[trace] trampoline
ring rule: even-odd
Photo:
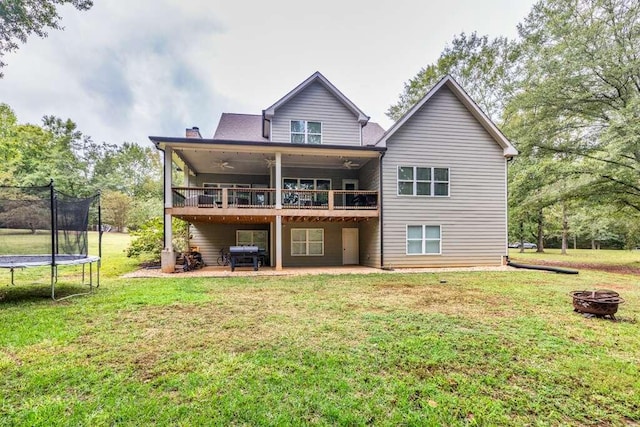
[[[100,199],[99,194],[82,198],[67,195],[56,190],[52,181],[48,186],[38,187],[0,187],[0,268],[10,270],[11,284],[15,286],[15,270],[37,267],[50,266],[51,299],[58,300],[90,293],[100,285],[100,275],[102,232]],[[56,284],[58,280],[58,267],[82,265],[82,285],[88,285],[88,291],[66,296],[62,298],[56,298]],[[98,231],[97,255],[88,255],[88,231],[92,222]],[[88,264],[89,268],[87,284],[85,268]],[[95,284],[93,269],[96,263]]]

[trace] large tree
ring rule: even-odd
[[[6,65],[2,57],[7,53],[17,50],[20,43],[25,43],[30,35],[35,35],[46,38],[48,30],[55,30],[62,29],[60,22],[59,8],[67,3],[79,10],[89,10],[93,4],[93,0],[1,0],[0,4],[0,71]],[[0,72],[0,78],[4,75]]]
[[[14,184],[15,171],[14,171],[16,162],[21,155],[20,146],[15,136],[18,124],[16,116],[12,109],[6,104],[2,103],[0,106],[0,162],[3,166],[0,169],[0,185]]]
[[[525,75],[521,92],[510,105],[511,112],[530,117],[532,126],[520,132],[531,148],[553,155],[559,153],[565,162],[571,162],[570,175],[587,177],[580,189],[574,192],[582,197],[591,197],[640,210],[640,4],[635,0],[546,0],[536,4],[519,29],[525,61]]]
[[[397,120],[419,100],[424,96],[429,89],[443,77],[448,74],[452,75],[465,89],[491,119],[497,122],[502,121],[505,102],[509,100],[517,86],[519,59],[520,52],[517,43],[504,37],[491,39],[487,36],[480,36],[474,32],[468,35],[464,33],[455,36],[451,43],[446,46],[436,62],[421,69],[415,76],[405,83],[399,101],[388,109],[387,114],[390,118]]]

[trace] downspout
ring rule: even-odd
[[[387,151],[383,151],[380,155],[379,160],[379,202],[379,216],[380,238],[380,267],[384,269],[384,238],[383,215],[383,158],[386,152]]]
[[[505,229],[506,235],[506,261],[507,265],[510,261],[509,260],[509,207],[508,203],[509,187],[508,175],[509,163],[515,159],[512,155],[511,157],[507,157],[506,161],[505,170],[505,199],[506,231]]]

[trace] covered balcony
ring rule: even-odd
[[[379,216],[378,191],[356,190],[310,190],[282,189],[280,208],[276,210],[276,188],[244,188],[240,189],[197,187],[172,187],[173,203],[170,212],[173,216],[192,221],[207,218],[209,222],[227,222],[246,221],[248,217],[272,217],[278,214],[291,220],[311,218],[317,221],[348,220],[355,220],[375,217]]]
[[[165,153],[172,161],[173,167],[171,173],[171,182],[165,181],[165,214],[177,217],[190,222],[241,223],[272,222],[277,215],[284,221],[360,221],[379,217],[380,196],[379,191],[379,168],[381,151],[371,147],[348,146],[342,147],[268,143],[258,144],[226,143],[218,141],[206,145],[199,141],[182,141],[178,144],[167,144]]]

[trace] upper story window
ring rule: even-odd
[[[417,196],[449,196],[449,168],[440,168],[409,166],[399,166],[397,178],[398,188],[398,195]]]
[[[322,144],[322,122],[316,122],[300,120],[291,120],[291,143],[310,144]]]

